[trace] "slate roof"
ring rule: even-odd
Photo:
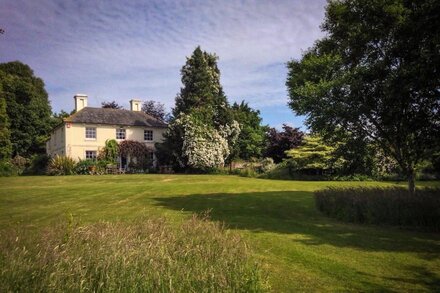
[[[167,124],[166,123],[140,111],[131,111],[123,109],[101,108],[86,107],[72,115],[64,119],[65,122],[78,123],[101,124],[105,124],[127,126],[138,126],[151,127],[166,128]]]

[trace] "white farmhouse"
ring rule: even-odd
[[[141,101],[134,99],[130,101],[130,110],[121,109],[99,108],[87,107],[87,95],[79,94],[74,96],[76,112],[67,118],[59,125],[53,129],[50,138],[46,144],[47,154],[51,156],[59,155],[64,156],[68,156],[76,160],[91,159],[95,159],[101,148],[105,146],[106,139],[115,139],[119,142],[125,140],[132,140],[144,143],[152,150],[151,157],[155,162],[154,147],[154,143],[163,141],[163,134],[167,127],[166,123],[142,112],[141,109]],[[123,167],[126,163],[126,158],[120,158],[120,162]]]

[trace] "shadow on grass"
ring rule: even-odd
[[[302,239],[293,240],[310,245],[318,245],[327,244],[339,247],[351,247],[367,251],[415,252],[425,259],[432,259],[440,257],[440,234],[426,233],[402,230],[392,227],[382,227],[344,223],[333,220],[322,215],[315,209],[313,196],[312,192],[292,191],[276,191],[271,192],[199,194],[162,198],[154,198],[158,205],[168,209],[188,211],[198,213],[210,210],[212,220],[224,222],[230,228],[246,230],[257,232],[268,232],[288,234],[300,234],[306,236]]]
[[[370,278],[372,277],[376,278],[378,277],[383,279],[392,281],[397,282],[401,284],[420,285],[425,289],[431,292],[438,292],[440,287],[440,278],[434,273],[428,270],[427,268],[419,266],[408,266],[404,268],[411,272],[415,276],[411,278],[395,277],[386,277],[382,275],[379,276],[362,272],[358,272],[359,274]],[[373,287],[378,285],[376,284],[367,283],[370,287],[375,288]],[[376,286],[377,289],[382,289],[383,292],[386,288],[385,287],[381,288]]]

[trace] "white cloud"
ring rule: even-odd
[[[220,58],[219,65],[222,72],[222,80],[226,93],[231,100],[240,100],[244,97],[253,106],[263,107],[277,105],[285,107],[287,101],[285,85],[286,72],[285,63],[292,58],[296,58],[318,38],[322,36],[319,27],[324,15],[325,0],[307,1],[217,1],[213,0],[185,1],[109,1],[5,0],[0,11],[0,26],[7,30],[0,40],[0,62],[20,60],[30,65],[45,81],[55,110],[66,109],[73,106],[72,96],[76,92],[87,92],[97,106],[100,99],[115,99],[122,103],[128,103],[128,99],[134,97],[158,99],[171,106],[180,87],[180,68],[197,45],[210,52],[215,52]]]

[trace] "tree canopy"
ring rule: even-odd
[[[201,50],[199,45],[187,60],[185,65],[181,68],[181,79],[183,86],[176,98],[175,108],[173,110],[173,116],[176,117],[181,113],[190,114],[198,111],[199,116],[209,122],[213,122],[217,125],[222,125],[227,124],[230,120],[228,108],[228,102],[220,82],[220,71],[217,65],[218,57],[214,54],[209,53]]]
[[[438,46],[440,42],[440,2],[427,0],[415,1],[393,0],[375,1],[345,0],[343,1],[330,1],[326,9],[326,17],[322,27],[327,35],[306,52],[300,60],[294,60],[288,63],[288,76],[287,83],[290,99],[290,106],[297,114],[306,115],[306,124],[315,132],[321,133],[325,138],[338,136],[348,132],[353,139],[362,139],[377,145],[388,155],[393,157],[407,175],[410,191],[414,191],[414,178],[416,164],[432,155],[433,151],[439,147],[440,129],[440,87],[440,56]]]
[[[287,157],[286,151],[290,150],[300,145],[302,141],[304,134],[299,128],[294,128],[283,123],[283,131],[279,131],[274,128],[270,128],[267,134],[267,144],[264,156],[273,158],[275,163],[279,163]]]
[[[147,100],[143,102],[142,107],[142,111],[147,114],[155,118],[163,121],[167,121],[169,117],[168,116],[165,109],[165,105],[162,103],[152,100]]]
[[[220,83],[220,72],[217,66],[217,56],[203,51],[198,46],[181,69],[181,80],[183,85],[180,92],[177,96],[172,118],[169,124],[169,128],[165,135],[165,139],[163,143],[157,145],[157,156],[160,162],[172,164],[175,168],[206,169],[222,166],[230,153],[239,131],[239,125],[232,120],[227,100]]]
[[[265,145],[265,137],[268,126],[261,126],[262,119],[259,110],[254,110],[246,103],[243,100],[240,104],[234,103],[231,108],[233,119],[239,123],[241,130],[234,148],[232,156],[235,158],[239,158],[244,160],[248,160],[252,158],[261,158]]]
[[[0,161],[5,159],[9,159],[11,156],[12,150],[12,146],[10,136],[9,125],[9,119],[6,112],[6,102],[4,98],[0,97]]]
[[[104,108],[119,109],[123,109],[124,107],[120,105],[115,101],[114,100],[112,101],[105,101],[101,103],[101,107]]]
[[[293,149],[286,151],[286,155],[294,166],[296,170],[313,170],[322,173],[322,171],[332,169],[335,163],[333,157],[334,147],[328,145],[324,143],[320,136],[314,135],[305,135],[301,145]]]
[[[42,79],[35,76],[34,73],[30,67],[18,61],[0,64],[0,82],[2,91],[1,94],[6,102],[6,110],[10,126],[10,134],[12,145],[12,156],[18,155],[27,156],[36,153],[43,153],[45,150],[45,142],[51,129],[51,109],[48,98],[48,95],[44,87],[44,83]]]

